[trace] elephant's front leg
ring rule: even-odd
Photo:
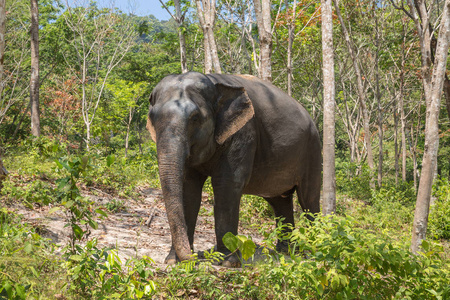
[[[234,183],[225,179],[221,180],[212,180],[214,191],[214,206],[215,228],[217,246],[216,250],[226,255],[231,253],[224,244],[222,238],[228,231],[237,236],[238,231],[240,199],[241,199],[243,186],[239,183]],[[222,264],[223,266],[230,267],[239,267],[240,263],[239,258],[235,255],[226,258]]]
[[[185,221],[187,228],[188,237],[191,249],[193,250],[193,246],[195,227],[199,210],[200,209],[201,201],[202,188],[207,177],[201,174],[194,170],[186,170],[185,180],[183,186],[183,207],[184,211]],[[174,264],[179,261],[175,251],[174,245],[172,244],[169,254],[165,259],[165,263],[170,264]]]

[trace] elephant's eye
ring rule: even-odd
[[[190,116],[190,122],[194,123],[198,123],[200,120],[200,112],[196,111]]]

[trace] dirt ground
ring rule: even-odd
[[[99,225],[97,230],[91,230],[90,238],[96,237],[98,241],[98,248],[104,247],[117,248],[120,257],[124,259],[131,257],[141,257],[145,255],[153,259],[157,265],[164,267],[164,260],[170,249],[171,243],[170,231],[163,202],[161,190],[146,187],[142,187],[137,189],[141,197],[136,200],[124,200],[125,210],[113,213],[109,211],[107,218],[97,220]],[[69,228],[65,226],[65,214],[60,210],[49,214],[50,207],[38,207],[32,210],[21,206],[17,206],[13,209],[23,216],[25,220],[40,229],[41,234],[50,239],[61,248],[68,243]],[[194,251],[202,251],[211,249],[215,244],[214,221],[212,214],[212,206],[208,201],[208,195],[203,193],[202,207],[198,218],[194,240]],[[92,198],[98,204],[103,206],[116,197],[97,189],[83,189],[82,195]],[[261,240],[258,236],[240,228],[239,234],[252,235],[253,240],[257,243]]]

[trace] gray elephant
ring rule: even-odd
[[[202,186],[210,175],[214,192],[214,211],[217,252],[230,253],[221,240],[225,233],[230,232],[236,235],[238,229],[240,200],[243,193],[261,196],[272,206],[276,217],[283,217],[285,223],[294,224],[292,195],[296,191],[302,209],[313,213],[320,212],[321,164],[321,145],[317,129],[307,112],[299,103],[270,83],[249,75],[225,75],[191,72],[180,75],[170,75],[161,80],[151,93],[147,127],[156,143],[160,178],[172,240],[172,247],[165,263],[173,264],[177,261],[190,259],[193,249],[194,232],[201,201]],[[231,266],[236,264],[237,258],[230,255],[222,265]]]

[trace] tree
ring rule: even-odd
[[[71,53],[66,53],[65,58],[67,65],[78,78],[81,88],[81,109],[86,131],[84,140],[88,151],[90,150],[91,135],[91,128],[108,79],[112,71],[122,60],[132,45],[134,32],[131,23],[126,19],[124,15],[120,15],[109,9],[98,9],[93,3],[87,7],[68,8],[67,12],[62,15],[67,30],[65,37],[67,43],[71,45]]]
[[[196,0],[198,19],[203,31],[204,38],[205,56],[205,73],[211,73],[213,68],[214,68],[215,73],[221,74],[221,68],[217,50],[217,47],[213,31],[215,23],[216,9],[216,0]]]
[[[180,46],[180,58],[182,74],[188,72],[187,64],[186,51],[186,39],[184,30],[184,20],[186,11],[182,14],[180,2],[180,0],[174,0],[175,10],[175,16],[173,15],[169,9],[164,3],[162,0],[159,0],[163,6],[175,21],[177,24],[178,33]]]
[[[414,21],[419,38],[420,44],[422,67],[422,80],[427,111],[426,116],[424,152],[422,162],[422,168],[417,197],[413,225],[411,250],[415,253],[419,251],[422,240],[426,239],[426,234],[430,202],[433,180],[437,163],[437,157],[439,141],[439,117],[440,101],[443,89],[450,39],[450,0],[445,0],[439,27],[439,35],[437,39],[436,50],[432,59],[431,45],[435,29],[431,30],[429,25],[432,24],[433,2],[428,10],[424,0],[420,0],[416,1],[408,0],[409,14]]]
[[[336,212],[335,169],[335,90],[333,40],[332,0],[322,0],[322,44],[323,66],[323,105],[324,109],[323,124],[323,214],[326,215]]]
[[[336,10],[336,14],[339,20],[347,47],[349,53],[353,63],[353,66],[356,77],[358,94],[360,107],[362,113],[363,119],[364,136],[365,144],[367,152],[367,159],[368,165],[373,176],[374,165],[374,161],[372,152],[371,139],[370,127],[368,109],[366,101],[363,79],[360,68],[358,59],[353,48],[351,38],[343,19],[338,5],[337,0],[333,0]],[[373,179],[371,182],[371,186],[374,187]]]
[[[40,86],[39,77],[39,19],[38,0],[30,0],[31,20],[30,34],[31,36],[31,66],[30,89],[30,96],[31,118],[31,132],[34,137],[39,137],[41,129],[40,126],[39,94],[39,84]]]
[[[263,80],[272,81],[272,67],[271,63],[272,49],[272,39],[271,16],[271,0],[253,0],[258,29],[260,49],[260,54],[259,77],[263,79]]]

